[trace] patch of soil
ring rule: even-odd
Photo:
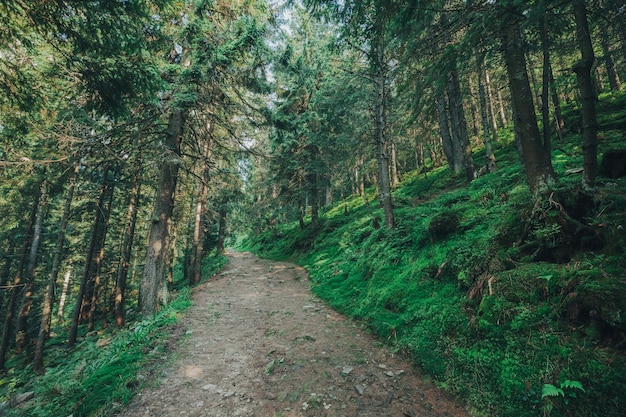
[[[213,417],[257,416],[262,417],[329,416],[358,417],[387,416],[412,417],[467,417],[466,411],[443,392],[424,380],[411,364],[385,347],[361,326],[330,309],[309,291],[307,271],[291,264],[262,260],[248,253],[229,253],[230,264],[218,275],[194,290],[192,307],[183,321],[187,337],[181,340],[171,367],[162,372],[157,383],[141,392],[119,417],[172,417],[176,416]]]

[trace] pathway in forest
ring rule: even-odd
[[[187,336],[181,339],[171,366],[159,375],[159,383],[142,391],[120,417],[177,417],[184,416],[229,417],[246,416],[269,417],[289,416],[402,417],[467,416],[463,409],[443,392],[429,383],[407,362],[372,337],[361,325],[342,316],[329,308],[309,291],[309,283],[306,271],[292,264],[263,260],[246,253],[229,253],[230,264],[218,275],[194,290],[192,307],[183,321]]]

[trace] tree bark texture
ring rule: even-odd
[[[467,125],[464,111],[458,71],[455,67],[450,73],[448,79],[448,99],[451,125],[451,129],[454,158],[461,167],[460,173],[464,170],[468,181],[472,181],[475,176],[475,170],[473,164],[473,160],[467,130]]]
[[[35,222],[33,230],[33,234],[24,281],[26,285],[23,291],[23,297],[17,318],[16,329],[16,346],[18,354],[21,354],[24,347],[29,345],[28,332],[28,321],[32,305],[34,288],[35,275],[39,254],[39,250],[43,236],[43,225],[47,207],[48,197],[48,183],[45,179],[40,186],[40,194]]]
[[[583,147],[583,176],[582,180],[583,188],[590,190],[594,189],[598,169],[597,154],[597,136],[598,124],[596,118],[596,110],[595,105],[596,97],[593,85],[593,81],[591,73],[595,58],[589,30],[585,0],[575,0],[573,3],[573,9],[576,25],[576,32],[577,40],[581,53],[581,60],[572,68],[576,74],[582,102],[582,125]]]
[[[44,373],[45,369],[43,360],[45,344],[50,332],[50,327],[56,282],[57,280],[64,252],[65,236],[70,217],[71,209],[75,186],[80,166],[77,162],[67,190],[66,197],[59,229],[53,261],[42,306],[42,314],[40,322],[40,326],[36,343],[33,363],[34,371],[38,373]]]
[[[207,227],[206,222],[207,201],[209,189],[208,185],[210,180],[210,166],[213,144],[213,140],[210,132],[204,146],[204,162],[202,168],[199,196],[196,203],[193,234],[189,270],[189,275],[190,285],[196,285],[202,280],[202,264],[205,254],[204,242]]]
[[[2,338],[0,342],[0,370],[5,370],[6,355],[10,345],[9,340],[12,335],[14,315],[20,290],[24,287],[24,267],[26,263],[32,239],[32,233],[37,216],[39,199],[40,198],[39,191],[37,191],[29,218],[27,229],[25,229],[24,238],[20,252],[20,259],[13,282],[6,311],[5,319],[2,331]]]
[[[77,338],[79,325],[85,321],[91,308],[91,302],[94,289],[94,281],[101,259],[99,259],[101,251],[101,247],[104,243],[105,228],[106,208],[106,203],[109,199],[109,192],[112,192],[112,187],[109,183],[109,167],[105,167],[103,174],[102,184],[100,188],[98,198],[95,209],[94,218],[91,230],[90,241],[85,259],[85,266],[76,298],[76,303],[73,310],[67,346],[71,348],[75,345]]]
[[[513,107],[515,132],[522,163],[525,169],[530,189],[536,195],[546,191],[556,183],[556,176],[553,169],[550,155],[545,151],[538,126],[533,101],[533,96],[526,67],[524,45],[522,36],[517,22],[507,19],[503,28],[503,50],[509,82]]]
[[[496,168],[496,159],[492,149],[491,136],[487,104],[487,98],[484,77],[484,53],[479,53],[476,58],[478,81],[477,79],[480,110],[483,134],[483,139],[485,147],[485,151],[486,167],[488,172],[493,172]]]
[[[376,73],[374,81],[374,85],[376,89],[375,106],[375,123],[376,131],[375,135],[378,169],[378,191],[385,218],[385,223],[388,228],[395,228],[395,222],[392,202],[389,172],[389,158],[387,154],[387,142],[386,97],[387,93],[386,88],[386,65],[384,59],[384,46],[382,34],[378,34],[373,58],[372,62]]]
[[[146,317],[155,314],[159,307],[159,289],[164,288],[168,262],[170,230],[174,205],[174,198],[180,162],[180,153],[186,115],[183,110],[174,110],[170,115],[167,128],[165,146],[166,146],[165,159],[161,164],[153,215],[151,221],[147,250],[140,288],[140,311]]]
[[[606,24],[599,24],[601,47],[602,47],[604,62],[611,91],[621,91],[621,84],[611,49],[610,44],[610,39],[607,26]]]
[[[216,253],[223,256],[225,249],[226,229],[227,213],[226,202],[223,202],[219,210],[219,220],[218,239]]]
[[[124,314],[124,310],[126,287],[131,258],[141,194],[141,161],[138,157],[133,175],[133,184],[129,197],[125,229],[120,253],[119,262],[116,280],[114,306],[114,313],[117,327],[122,327],[125,319]]]
[[[540,104],[542,117],[543,131],[543,139],[544,147],[547,153],[551,153],[550,123],[549,106],[550,71],[551,65],[550,60],[549,41],[548,12],[544,10],[543,18],[540,26],[542,53],[543,57],[542,70],[542,83],[541,102]]]

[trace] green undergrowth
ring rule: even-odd
[[[582,166],[577,135],[572,135],[555,144],[554,165],[561,181],[554,192],[537,201],[529,193],[513,143],[496,144],[498,170],[467,184],[440,167],[426,174],[409,174],[393,195],[397,227],[391,230],[375,227],[374,216],[383,224],[383,214],[373,196],[373,189],[367,199],[356,195],[322,212],[320,230],[300,229],[297,223],[277,227],[243,241],[240,248],[278,259],[292,259],[308,268],[313,291],[336,310],[367,323],[374,334],[408,356],[438,384],[463,399],[477,415],[517,417],[536,416],[623,416],[626,409],[626,227],[626,179],[600,178],[597,194],[590,196],[580,190],[580,174],[566,174],[569,169]],[[626,120],[618,115],[602,117],[615,121],[606,132],[600,150],[617,148],[616,140],[623,137]],[[615,105],[605,96],[604,105]]]
[[[171,302],[153,317],[139,321],[130,319],[123,329],[106,328],[87,334],[83,331],[75,349],[69,350],[65,348],[66,332],[62,330],[48,342],[45,360],[47,372],[43,375],[35,375],[30,368],[23,368],[20,357],[12,357],[7,366],[8,372],[0,378],[0,388],[3,394],[3,401],[19,393],[34,391],[34,398],[17,409],[9,409],[3,415],[10,416],[49,417],[53,416],[98,417],[111,416],[122,410],[142,386],[153,383],[160,369],[174,358],[173,350],[185,335],[185,329],[177,323],[191,303],[189,287],[181,284],[182,276],[177,274],[173,288],[177,289]],[[226,257],[208,257],[203,271],[205,277],[211,276],[225,265]]]

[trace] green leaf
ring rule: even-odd
[[[578,381],[569,380],[565,380],[564,382],[560,384],[561,388],[574,388],[582,391],[585,392],[585,391],[582,384]]]
[[[564,396],[564,391],[560,388],[558,388],[551,384],[544,384],[542,390],[542,399],[549,397]]]

